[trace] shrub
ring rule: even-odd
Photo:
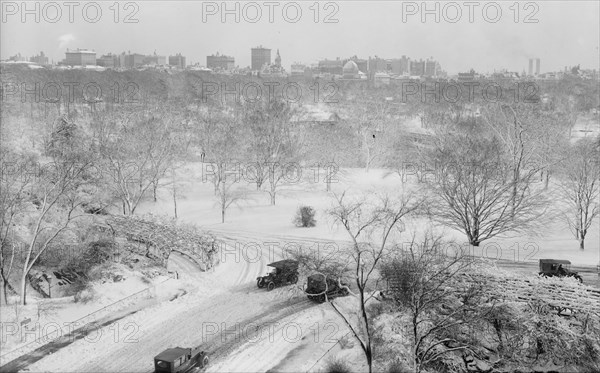
[[[88,247],[84,255],[85,264],[88,268],[97,265],[101,264],[111,259],[113,253],[115,249],[115,245],[113,241],[109,239],[101,239],[96,241],[95,241],[88,244]]]
[[[82,244],[75,246],[70,251],[71,256],[66,264],[61,268],[68,270],[83,273],[87,275],[90,271],[94,267],[102,264],[108,262],[111,258],[115,249],[115,244],[109,239],[104,238],[86,244]]]
[[[82,282],[73,285],[73,290],[75,291],[74,298],[75,303],[88,303],[96,298],[96,293],[90,283]]]
[[[404,363],[398,360],[395,360],[389,364],[387,370],[388,373],[407,373],[412,372],[412,369],[408,368]]]
[[[328,361],[325,368],[325,372],[328,373],[349,373],[352,371],[351,370],[348,364],[344,361],[338,358],[335,358],[329,361]]]
[[[316,220],[314,219],[316,212],[312,207],[308,206],[300,206],[297,211],[295,216],[294,223],[297,227],[314,227],[316,224]]]
[[[371,318],[375,318],[379,316],[385,312],[386,310],[386,305],[381,302],[375,302],[377,303],[372,303],[368,305],[368,309],[369,315]]]

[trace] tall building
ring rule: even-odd
[[[17,53],[19,54],[9,57],[9,59],[7,60],[12,61],[17,61],[15,62],[22,61],[27,61],[27,58],[23,56],[22,57],[20,53]]]
[[[48,57],[46,56],[45,55],[43,51],[38,55],[30,58],[30,62],[32,62],[36,63],[40,65],[48,65]]]
[[[394,74],[398,75],[409,74],[410,72],[410,59],[403,55],[402,58],[398,59],[392,59],[391,62],[391,72]]]
[[[112,68],[119,67],[119,56],[108,53],[110,54],[103,55],[99,58],[97,60],[97,65],[100,66],[107,68]]]
[[[145,56],[141,54],[135,53],[130,53],[128,52],[125,56],[125,68],[130,69],[140,67],[144,65]]]
[[[326,73],[336,75],[342,75],[343,73],[343,61],[338,58],[335,60],[327,60],[327,59],[319,61],[318,65],[318,69],[319,73]]]
[[[270,65],[271,63],[271,49],[266,48],[259,46],[251,49],[251,70],[256,71],[260,71],[265,64]]]
[[[537,58],[536,61],[536,75],[539,75],[540,73],[540,58]]]
[[[143,64],[146,65],[166,65],[166,56],[161,56],[156,54],[156,50],[153,55],[150,55],[144,56],[143,60]]]
[[[424,76],[432,77],[436,77],[440,71],[441,69],[439,63],[432,58],[425,61],[425,67]]]
[[[281,59],[279,51],[279,49],[277,49],[277,54],[275,60],[275,66],[279,67],[280,69],[281,67]]]
[[[387,72],[392,69],[391,68],[391,61],[380,58],[376,56],[373,58],[369,57],[368,68],[370,74],[373,74],[377,72]]]
[[[529,61],[528,71],[528,75],[531,76],[533,75],[533,59],[530,58]]]
[[[181,53],[177,53],[177,54],[173,56],[169,56],[169,65],[174,66],[179,69],[185,69],[186,67],[186,57],[181,55]]]
[[[123,69],[127,67],[126,63],[127,61],[127,56],[124,51],[118,56],[116,63],[116,66],[114,67],[122,68],[124,68]]]
[[[91,50],[79,49],[71,51],[67,49],[66,53],[66,57],[65,64],[71,66],[83,66],[92,65],[92,66],[96,65],[96,52]]]
[[[222,70],[229,71],[235,69],[235,61],[234,57],[223,55],[221,55],[217,52],[216,54],[211,56],[207,56],[207,61],[206,66],[211,69],[216,70]]]
[[[424,76],[426,71],[426,61],[421,60],[417,61],[415,60],[410,62],[410,75],[413,76]]]

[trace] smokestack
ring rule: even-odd
[[[536,61],[536,75],[539,75],[540,73],[540,58],[537,58]]]

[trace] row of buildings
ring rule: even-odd
[[[45,66],[50,64],[47,55],[46,57],[43,51],[38,55],[34,56],[28,59],[24,56],[23,56],[19,53],[15,55],[8,58],[7,61],[18,62],[30,62],[41,65]]]
[[[320,74],[345,75],[344,68],[351,61],[355,64],[360,72],[371,78],[378,73],[383,73],[393,75],[402,75],[417,76],[436,77],[445,75],[441,68],[440,64],[432,58],[425,60],[413,60],[406,56],[394,59],[385,59],[375,56],[374,58],[362,59],[355,56],[346,59],[324,60],[320,60],[316,69]],[[301,66],[296,66],[294,69],[295,74],[300,74]]]
[[[173,56],[168,56],[168,63],[166,56],[157,55],[155,51],[153,55],[145,55],[128,51],[127,53],[115,54],[110,53],[98,57],[95,51],[91,50],[81,49],[71,50],[67,49],[65,60],[58,64],[73,66],[99,66],[107,68],[115,68],[130,69],[145,66],[161,66],[168,65],[182,69],[186,67],[186,58],[179,53]]]
[[[251,49],[251,63],[250,70],[253,71],[259,72],[271,65],[271,49],[259,46]],[[230,71],[235,69],[235,61],[234,57],[218,54],[207,56],[207,60],[206,64],[207,68],[217,71],[220,70]]]
[[[207,56],[206,67],[214,71],[231,72],[235,70],[240,71],[247,71],[251,73],[266,75],[286,75],[281,63],[281,57],[278,50],[274,61],[272,64],[271,55],[271,49],[259,46],[251,49],[251,65],[249,69],[240,69],[235,66],[235,61],[234,57],[219,54],[219,53],[209,56]]]
[[[330,60],[326,59],[319,61],[318,65],[311,67],[297,63],[292,65],[290,75],[304,75],[327,74],[336,75],[340,76],[344,75],[344,67],[349,61],[353,61],[356,65],[361,73],[371,77],[377,73],[385,73],[395,75],[405,75],[435,77],[445,75],[441,68],[440,64],[432,58],[425,60],[413,60],[406,56],[395,59],[385,59],[377,57],[365,59],[361,59],[356,56],[345,59],[340,59]],[[278,51],[274,63],[272,63],[272,50],[263,46],[259,46],[251,49],[251,63],[250,70],[257,72],[263,72],[277,66],[281,66],[281,58]],[[235,67],[235,61],[233,57],[218,54],[211,56],[207,56],[207,67],[214,70],[233,70]]]

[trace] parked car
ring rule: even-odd
[[[154,357],[154,361],[155,373],[186,373],[205,368],[208,364],[208,355],[198,347],[196,348],[186,348],[176,347],[167,349]]]
[[[307,278],[307,285],[305,291],[309,299],[322,303],[329,299],[331,299],[340,296],[345,296],[349,294],[349,285],[341,280],[332,278],[319,273],[315,273]]]
[[[273,270],[265,276],[257,277],[257,284],[258,288],[266,287],[269,292],[278,286],[298,283],[298,261],[288,259],[268,264],[268,266],[273,268]]]
[[[539,259],[539,275],[547,277],[575,277],[580,283],[584,282],[578,272],[570,270],[571,262],[567,260],[545,259]]]

